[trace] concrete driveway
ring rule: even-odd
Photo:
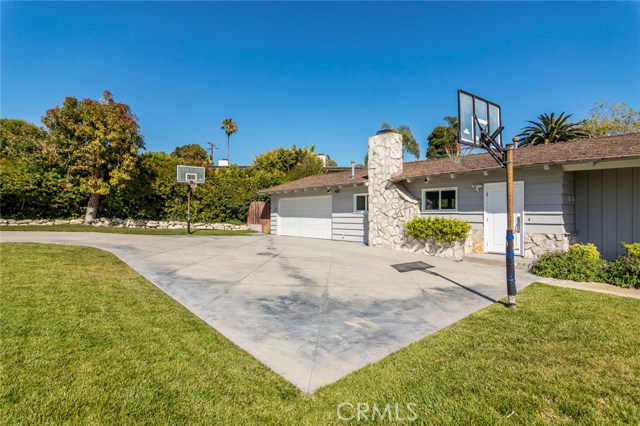
[[[504,268],[459,262],[438,258],[371,248],[354,243],[259,235],[230,237],[125,235],[94,233],[24,232],[2,232],[1,241],[62,243],[97,247],[113,253],[169,295],[235,343],[304,391],[309,393],[434,332],[505,296]],[[400,273],[390,265],[421,260],[431,264],[436,275],[418,271]],[[519,271],[517,284],[521,288],[534,280],[533,276]]]

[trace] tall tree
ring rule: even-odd
[[[177,146],[171,155],[178,157],[186,161],[190,165],[200,166],[204,166],[210,163],[210,159],[208,153],[203,147],[198,144],[187,144],[189,145]]]
[[[427,138],[428,142],[428,146],[426,154],[427,159],[432,159],[445,157],[447,156],[446,147],[456,143],[458,126],[458,121],[457,117],[447,116],[443,119],[449,124],[436,126],[432,131]]]
[[[640,132],[640,111],[627,107],[625,102],[611,105],[605,102],[595,103],[591,109],[588,117],[582,123],[583,128],[591,135],[595,137],[609,136],[619,134]]]
[[[566,115],[564,112],[557,116],[553,112],[551,115],[543,114],[537,117],[539,121],[528,121],[531,125],[524,128],[522,132],[518,135],[521,139],[520,145],[524,146],[529,145],[549,144],[577,139],[585,137],[589,134],[583,129],[579,123],[568,122],[572,114]]]
[[[238,131],[238,126],[236,122],[235,122],[230,118],[226,118],[222,120],[221,130],[222,128],[225,132],[227,136],[227,159],[230,163],[229,145],[230,147],[230,136],[236,132]]]
[[[314,146],[299,148],[294,145],[290,148],[279,148],[259,154],[254,160],[253,164],[253,168],[263,172],[280,174],[283,181],[288,181],[316,174],[321,174],[325,172],[325,168],[321,159],[316,155]]]
[[[402,140],[403,154],[408,153],[414,155],[417,160],[420,156],[420,149],[419,145],[415,139],[411,130],[408,125],[401,125],[395,128],[388,123],[384,121],[381,125],[381,130],[391,130],[398,133],[402,136]]]
[[[77,179],[82,190],[89,194],[85,218],[85,222],[90,223],[95,220],[99,204],[100,197],[109,194],[113,188],[125,186],[135,172],[139,150],[144,147],[143,138],[140,134],[137,118],[126,104],[115,102],[110,91],[105,91],[100,100],[85,99],[79,100],[74,97],[67,97],[64,101],[62,107],[56,106],[47,111],[42,120],[49,132],[54,155],[66,170],[68,175]]]

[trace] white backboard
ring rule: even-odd
[[[478,124],[484,128],[491,134],[501,126],[501,109],[499,105],[477,96],[462,90],[458,90],[458,105],[459,137],[458,142],[464,145],[468,145],[476,147],[481,147],[480,138],[481,131]],[[501,135],[497,135],[496,142],[502,146],[502,142]],[[477,117],[477,122],[473,117]]]
[[[190,179],[195,179],[197,184],[203,184],[205,181],[205,167],[193,166],[177,165],[177,183],[188,183]]]

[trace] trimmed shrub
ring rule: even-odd
[[[623,244],[629,256],[633,256],[637,258],[640,258],[640,242],[628,244],[623,243]]]
[[[601,278],[601,273],[606,264],[593,244],[589,244],[585,245],[575,244],[566,252],[559,251],[555,252],[544,253],[535,261],[530,265],[530,272],[540,276],[578,281],[597,281]]]
[[[577,259],[585,259],[590,261],[602,258],[597,248],[594,244],[588,243],[590,244],[574,244],[568,249],[568,253],[572,256]]]
[[[442,217],[435,216],[431,217],[417,217],[406,223],[407,234],[414,238],[431,239],[441,243],[451,243],[460,241],[464,241],[467,237],[472,226],[466,221],[457,219],[450,219]]]

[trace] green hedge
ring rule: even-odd
[[[87,194],[54,167],[45,164],[5,158],[0,160],[0,209],[4,218],[37,219],[75,218],[84,216],[88,198]],[[113,190],[108,195],[100,197],[98,216],[127,219],[176,220],[186,220],[186,208],[187,186],[176,182],[176,165],[184,161],[168,154],[151,152],[140,155],[138,162],[137,173],[127,185]],[[205,184],[197,187],[192,198],[192,220],[198,222],[214,222],[245,223],[251,201],[266,199],[257,193],[262,189],[282,183],[287,177],[282,173],[243,168],[232,166],[224,169],[208,169]]]
[[[551,252],[542,254],[530,267],[530,272],[540,276],[577,281],[588,281],[601,282],[624,287],[640,288],[640,257],[638,253],[640,249],[640,243],[624,244],[628,252],[614,261],[607,261],[601,258],[597,248],[592,244],[581,245],[577,244],[571,246],[567,252]]]
[[[407,234],[414,238],[431,239],[441,243],[450,243],[464,241],[467,237],[471,229],[471,225],[467,221],[456,219],[452,219],[436,216],[428,217],[417,217],[413,219],[406,224]]]

